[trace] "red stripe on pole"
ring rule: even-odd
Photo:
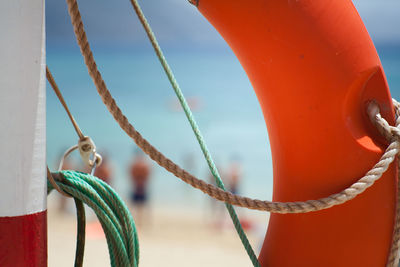
[[[5,267],[47,267],[47,211],[40,212],[28,215],[13,217],[0,217],[0,266]]]

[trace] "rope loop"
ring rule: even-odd
[[[381,115],[379,106],[376,101],[371,101],[368,105],[367,109],[367,113],[372,123],[376,128],[382,135],[390,143],[389,147],[392,146],[396,146],[398,152],[396,153],[398,168],[400,168],[400,159],[399,161],[400,151],[400,103],[394,99],[392,99],[393,104],[396,118],[395,126],[391,126]],[[386,267],[397,267],[399,263],[400,234],[399,236],[400,228],[400,176],[398,176],[397,179],[397,186],[396,207],[397,205],[395,223],[394,227],[393,232],[392,242],[386,265]],[[382,158],[375,166],[380,165],[381,171],[385,172],[391,162],[385,164]],[[398,169],[398,175],[400,174],[400,169]]]
[[[377,129],[384,138],[390,143],[396,142],[400,142],[400,123],[399,119],[400,109],[400,104],[394,99],[392,99],[395,112],[396,116],[396,121],[395,126],[391,126],[382,116],[380,113],[380,109],[378,104],[375,100],[368,102],[367,113],[372,123]]]
[[[83,203],[92,209],[95,213],[102,227],[105,234],[109,252],[110,263],[112,267],[137,267],[139,263],[139,243],[138,236],[134,220],[128,208],[117,193],[106,183],[96,177],[85,173],[73,171],[60,171],[62,172],[50,173],[55,178],[55,184],[64,194],[68,194],[73,197],[76,202],[82,204],[77,208],[78,214],[78,234],[75,266],[80,267],[82,266],[84,250],[85,224],[85,217]],[[48,194],[55,188],[53,183],[48,182]]]

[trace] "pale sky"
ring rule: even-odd
[[[225,45],[223,40],[213,28],[187,0],[141,0],[140,2],[147,17],[162,45],[178,47],[182,46],[217,47]],[[90,40],[100,44],[114,44],[141,45],[147,43],[146,37],[133,11],[129,0],[87,0],[79,2],[83,18]],[[376,44],[400,44],[400,0],[353,0],[367,28]],[[66,43],[73,42],[73,34],[66,8],[65,1],[48,0],[46,4],[48,43]]]

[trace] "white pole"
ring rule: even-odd
[[[47,266],[46,194],[46,175],[45,168],[46,146],[45,87],[45,45],[44,0],[1,0],[0,5],[0,266]]]

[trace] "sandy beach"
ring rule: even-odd
[[[251,263],[225,211],[221,209],[222,216],[218,220],[221,224],[217,227],[215,218],[206,210],[192,210],[188,208],[166,207],[157,206],[152,208],[149,216],[151,223],[146,225],[142,225],[138,227],[140,246],[140,266],[194,266],[251,266]],[[76,223],[75,216],[72,212],[66,213],[61,213],[56,209],[57,196],[53,196],[49,198],[48,221],[48,252],[49,266],[68,267],[73,265],[75,251],[76,231]],[[106,241],[100,225],[95,217],[89,211],[86,231],[86,244],[84,266],[110,266]],[[247,235],[257,254],[262,243],[267,218],[266,214],[255,212],[247,213],[245,223],[248,228]]]

